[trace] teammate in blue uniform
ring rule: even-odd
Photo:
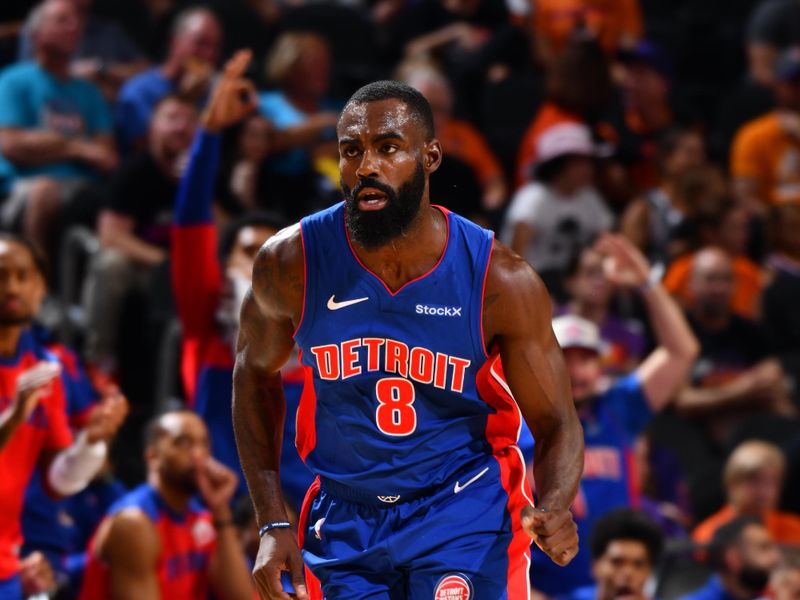
[[[660,285],[648,283],[649,266],[643,255],[622,237],[608,235],[599,241],[596,248],[605,255],[606,274],[614,285],[640,290],[656,337],[657,346],[634,372],[618,380],[606,389],[601,389],[603,368],[600,353],[601,343],[598,328],[594,323],[573,315],[561,316],[554,320],[553,328],[564,353],[575,403],[583,426],[585,441],[585,462],[579,490],[572,510],[579,531],[580,549],[576,557],[566,569],[554,569],[545,554],[533,549],[534,587],[550,596],[561,596],[592,583],[589,535],[597,519],[617,508],[637,506],[639,495],[633,452],[635,440],[659,410],[663,409],[686,380],[688,372],[698,352],[698,344],[679,308]]]
[[[337,127],[344,202],[307,218],[269,240],[256,259],[252,288],[243,305],[234,382],[234,423],[240,455],[263,535],[254,573],[262,598],[290,598],[280,588],[280,569],[290,568],[297,598],[319,597],[315,586],[304,584],[298,543],[286,522],[277,474],[284,407],[278,371],[298,343],[306,382],[297,417],[297,449],[318,479],[308,492],[298,528],[303,558],[327,599],[528,599],[528,568],[531,537],[558,564],[568,564],[577,549],[576,531],[569,509],[582,468],[582,438],[561,354],[550,327],[551,304],[544,287],[527,263],[493,240],[493,234],[430,202],[427,181],[443,159],[428,103],[416,90],[395,82],[375,82],[357,91],[346,104]],[[534,510],[517,441],[523,418],[537,439],[536,474],[539,505]]]

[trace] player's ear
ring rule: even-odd
[[[432,173],[438,169],[441,163],[443,154],[440,142],[435,137],[433,139],[425,144],[423,161],[425,169],[428,174]]]

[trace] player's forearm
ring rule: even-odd
[[[583,455],[584,447],[583,432],[577,416],[559,420],[554,419],[548,424],[539,424],[538,430],[535,436],[536,443],[534,463],[534,476],[539,507],[554,510],[569,509],[576,495],[584,464]]]
[[[189,162],[184,175],[181,179],[176,199],[175,216],[175,224],[182,225],[212,222],[212,212],[214,185],[220,156],[221,140],[220,134],[201,129],[196,134],[190,153]]]
[[[236,529],[232,523],[232,516],[228,508],[227,514],[215,514],[214,518],[217,524],[217,539],[212,576],[212,586],[217,597],[227,600],[252,600],[254,593],[254,589],[245,557],[237,535]]]
[[[655,284],[644,289],[642,294],[644,298],[658,345],[668,352],[671,360],[680,362],[686,372],[689,369],[700,351],[699,344],[681,310],[677,304],[659,284]]]
[[[279,469],[286,405],[279,373],[267,374],[246,364],[240,352],[234,372],[233,423],[239,456],[254,506],[259,527],[268,522],[286,520],[287,516],[280,485]]]

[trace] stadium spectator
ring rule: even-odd
[[[90,13],[94,0],[71,0],[77,10],[80,19],[81,39],[70,66],[71,74],[75,77],[91,80],[102,90],[109,101],[113,101],[122,83],[145,68],[147,64],[146,58],[117,23]],[[30,31],[24,28],[19,39],[18,59],[22,61],[34,59],[34,50]]]
[[[116,502],[99,526],[89,546],[86,570],[80,600],[96,600],[124,597],[202,600],[212,591],[215,597],[231,600],[252,600],[255,592],[234,526],[230,503],[237,486],[236,475],[210,455],[208,434],[202,420],[191,411],[174,411],[158,416],[151,421],[146,432],[147,481]],[[199,503],[197,493],[205,504]]]
[[[194,144],[186,173],[180,184],[175,210],[175,224],[172,236],[172,278],[178,313],[183,327],[183,351],[182,374],[189,405],[204,418],[210,433],[212,450],[217,458],[235,472],[241,474],[233,431],[231,407],[234,352],[239,325],[239,309],[250,286],[255,255],[263,243],[285,225],[280,218],[257,212],[246,213],[226,225],[218,244],[217,230],[212,218],[214,179],[219,158],[221,133],[241,120],[254,109],[254,97],[242,102],[242,94],[252,93],[252,86],[242,75],[250,59],[250,52],[241,52],[229,61],[202,119],[202,125]],[[286,420],[281,472],[287,497],[297,511],[312,480],[310,473],[302,463],[294,445],[294,418],[302,391],[304,375],[298,361],[283,370],[284,388],[289,416]],[[239,492],[246,493],[245,481],[241,477]]]
[[[780,552],[767,530],[758,518],[750,516],[740,516],[716,530],[711,542],[708,559],[715,573],[703,587],[683,597],[679,600],[755,600],[765,591],[771,571],[777,566],[780,560]]]
[[[515,188],[519,188],[532,178],[534,168],[539,159],[537,155],[540,137],[553,126],[565,123],[585,124],[592,126],[604,113],[611,95],[611,78],[609,66],[598,46],[591,42],[577,41],[569,45],[563,56],[546,72],[546,88],[544,101],[533,120],[527,127],[519,147],[514,179]]]
[[[672,259],[688,250],[687,239],[690,217],[697,208],[690,203],[692,199],[680,189],[687,173],[700,169],[707,164],[705,142],[701,133],[694,129],[675,127],[664,133],[658,143],[658,156],[660,179],[659,184],[633,200],[623,214],[620,225],[621,232],[644,253],[655,269],[662,273]]]
[[[800,313],[796,310],[800,303],[800,225],[800,206],[792,205],[784,205],[773,208],[773,231],[774,251],[768,259],[768,264],[771,274],[771,280],[763,293],[763,322],[784,365],[785,370],[794,377],[795,390],[800,389]]]
[[[786,49],[800,45],[800,7],[792,0],[761,0],[750,17],[747,27],[747,51],[749,66],[749,75],[752,80],[764,86],[771,86],[775,80],[775,68],[778,58]]]
[[[659,185],[660,179],[658,164],[658,141],[675,123],[675,115],[670,100],[670,92],[674,82],[674,67],[671,59],[661,47],[649,41],[642,41],[620,54],[621,76],[620,89],[622,97],[622,109],[613,115],[610,122],[616,136],[616,158],[627,168],[633,193],[642,193]]]
[[[107,441],[114,436],[127,411],[125,399],[118,393],[106,399],[99,408],[91,412],[84,428],[74,441],[69,427],[65,391],[65,381],[59,377],[60,369],[51,367],[58,359],[35,340],[29,326],[32,309],[40,303],[45,289],[41,256],[26,243],[8,237],[0,242],[0,352],[3,358],[0,368],[0,383],[7,399],[0,429],[0,519],[0,597],[21,598],[18,554],[22,541],[20,520],[26,487],[37,465],[47,488],[55,496],[66,496],[82,490],[102,466],[106,452]]]
[[[591,533],[590,546],[591,550],[593,585],[577,589],[562,600],[613,600],[624,596],[633,600],[647,600],[651,597],[648,593],[646,587],[658,564],[664,542],[664,536],[657,524],[652,521],[643,513],[630,509],[618,509],[597,520]]]
[[[766,596],[771,600],[797,600],[800,596],[800,560],[796,557],[787,556],[777,567],[773,569],[770,578]]]
[[[161,99],[169,95],[179,95],[194,102],[199,108],[205,101],[210,87],[213,74],[219,60],[223,34],[215,15],[207,9],[194,7],[184,10],[175,18],[171,34],[169,52],[164,62],[135,76],[127,81],[120,91],[115,114],[117,137],[123,152],[128,153],[136,152],[146,147],[146,136],[153,111]]]
[[[578,36],[585,36],[596,39],[606,54],[610,57],[614,56],[619,49],[631,47],[641,38],[643,31],[642,15],[638,0],[627,0],[594,2],[589,0],[537,0],[530,2],[533,6],[533,37],[536,56],[542,65],[549,66],[563,53],[570,40]]]
[[[641,291],[658,345],[634,372],[618,380],[605,391],[599,389],[602,371],[599,357],[600,341],[597,327],[590,321],[571,315],[556,318],[553,322],[555,335],[564,352],[574,400],[583,426],[585,442],[585,464],[580,488],[572,508],[580,539],[580,552],[566,568],[560,568],[549,562],[541,551],[532,548],[534,587],[550,596],[565,594],[591,583],[590,572],[589,533],[597,519],[616,508],[637,505],[637,496],[633,468],[634,441],[656,413],[666,406],[683,383],[698,350],[697,344],[679,308],[659,285],[648,283],[649,266],[643,256],[623,237],[607,235],[600,239],[597,247],[607,258],[607,276],[613,284]]]
[[[118,160],[111,133],[111,121],[108,109],[99,90],[91,83],[73,78],[69,73],[70,63],[80,38],[79,18],[72,0],[46,0],[31,12],[28,22],[36,60],[10,66],[0,74],[0,184],[8,195],[0,211],[0,221],[5,229],[21,227],[24,233],[43,248],[54,249],[59,231],[59,217],[65,204],[74,200],[80,189],[116,168]]]
[[[167,96],[156,105],[150,125],[146,152],[130,158],[116,174],[110,186],[107,205],[98,219],[98,235],[102,249],[93,262],[83,293],[88,325],[86,356],[90,364],[106,374],[114,374],[118,366],[115,360],[118,344],[118,333],[124,301],[133,290],[145,290],[151,282],[154,269],[168,258],[170,228],[178,183],[197,124],[198,115],[192,103],[174,96]]]
[[[691,307],[694,303],[692,279],[691,275],[696,255],[705,248],[714,247],[725,253],[731,259],[733,282],[731,309],[739,315],[749,318],[757,318],[760,311],[761,294],[765,281],[765,275],[761,266],[750,258],[747,253],[751,237],[750,216],[745,208],[729,199],[719,196],[717,201],[712,195],[706,209],[696,210],[691,226],[694,232],[693,238],[699,242],[698,252],[687,253],[674,260],[664,276],[664,285],[686,308]],[[711,186],[718,185],[712,181]]]
[[[454,117],[453,113],[454,103],[452,90],[445,76],[430,65],[411,63],[398,68],[403,82],[417,89],[426,97],[432,108],[437,137],[441,143],[448,157],[459,159],[470,167],[481,185],[483,194],[480,209],[487,211],[497,210],[505,204],[507,197],[507,188],[502,168],[483,135],[469,122]],[[460,206],[448,205],[452,210],[468,215],[473,210],[463,210]],[[441,201],[457,202],[456,198]]]
[[[777,107],[772,111],[745,124],[737,133],[731,149],[730,168],[737,197],[752,214],[765,215],[768,206],[786,203],[800,203],[800,46],[785,50],[776,64],[776,80],[774,85]]]
[[[538,140],[535,180],[516,192],[506,214],[502,237],[511,248],[527,260],[539,273],[554,296],[563,299],[561,282],[571,259],[577,251],[613,225],[613,217],[596,188],[594,160],[597,151],[587,127],[576,123],[565,123],[556,125],[542,133]]]
[[[336,174],[332,179],[338,186],[338,159],[334,128],[338,118],[339,104],[327,97],[331,67],[331,56],[329,46],[323,37],[313,33],[286,32],[277,39],[266,60],[267,77],[279,89],[261,93],[259,97],[259,109],[262,115],[273,123],[277,130],[274,140],[273,156],[268,163],[270,178],[267,185],[272,204],[283,206],[283,211],[290,220],[297,219],[325,203],[319,173]]]
[[[622,317],[614,311],[615,289],[604,273],[603,256],[590,246],[578,251],[566,273],[566,289],[569,295],[570,300],[556,311],[556,315],[569,314],[577,315],[592,322],[598,327],[601,341],[600,355],[604,373],[613,377],[629,373],[640,364],[647,346],[647,340],[643,324],[635,319]]]
[[[723,475],[727,501],[726,505],[716,513],[699,524],[692,533],[692,538],[702,545],[710,542],[718,528],[741,515],[751,515],[760,518],[774,541],[781,544],[800,545],[800,516],[778,510],[778,505],[786,473],[786,460],[778,447],[764,441],[748,441],[738,446],[733,452],[726,463]]]

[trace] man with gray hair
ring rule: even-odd
[[[81,188],[116,167],[118,160],[111,133],[111,117],[100,91],[91,83],[72,78],[68,69],[81,35],[80,20],[73,2],[69,0],[46,0],[31,13],[28,26],[34,47],[35,60],[11,65],[0,74],[0,196],[7,196],[0,215],[3,228],[21,227],[25,235],[44,247],[52,246],[54,229],[64,204],[73,199]]]
[[[143,149],[148,127],[154,108],[163,97],[174,94],[190,99],[200,105],[204,104],[210,87],[213,74],[219,60],[222,42],[222,29],[214,13],[204,8],[190,8],[179,14],[173,24],[168,54],[164,63],[143,72],[128,81],[120,91],[115,118],[118,138],[123,152],[128,153]]]

